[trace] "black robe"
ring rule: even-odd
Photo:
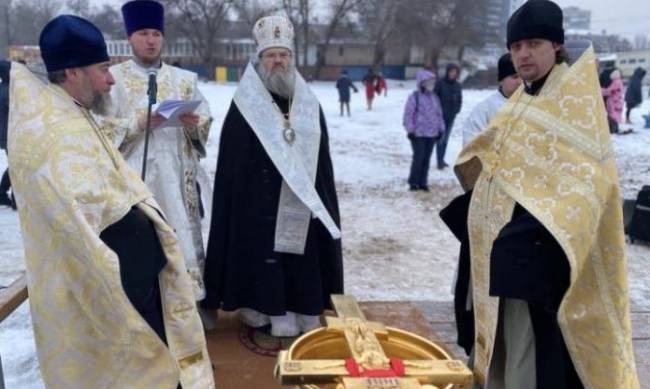
[[[288,311],[309,315],[317,315],[330,306],[330,294],[343,293],[343,275],[341,239],[334,240],[320,220],[311,218],[304,255],[278,253],[274,251],[275,228],[282,181],[282,177],[255,134],[233,102],[225,119],[221,136],[215,179],[211,226],[208,244],[204,277],[206,296],[202,303],[203,308],[231,310],[247,307],[268,315],[283,315]],[[340,226],[339,210],[329,149],[326,123],[321,110],[320,115],[321,138],[315,187],[323,203],[337,225]],[[282,111],[288,112],[288,100],[275,95],[273,97]]]
[[[520,205],[516,204],[511,221],[505,225],[494,242],[490,257],[490,296],[527,301],[535,339],[536,371],[537,389],[577,389],[582,387],[565,344],[557,319],[557,313],[561,300],[569,285],[570,279],[570,267],[565,253],[552,235],[542,224]],[[469,282],[470,265],[469,238],[467,232],[467,217],[471,191],[453,200],[441,213],[442,218],[455,235],[461,242],[461,250],[459,256],[459,276],[455,291],[455,307],[458,335],[458,344],[468,351],[474,340],[474,324],[473,311],[465,311],[465,305]]]
[[[158,278],[161,271],[168,263],[153,224],[144,213],[134,206],[122,219],[106,228],[100,235],[100,239],[117,254],[119,260],[121,281],[125,293],[134,307],[157,334],[165,344],[166,340],[162,310],[160,287]]]
[[[471,268],[470,261],[469,240],[467,224],[467,220],[472,191],[469,191],[464,194],[456,198],[445,208],[440,213],[440,217],[460,242],[461,243],[458,262],[458,271],[456,283],[454,287],[454,306],[457,334],[457,344],[463,348],[468,356],[470,355],[474,342],[475,329],[474,326],[474,314],[473,307],[468,305],[468,297]]]

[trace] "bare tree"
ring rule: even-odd
[[[166,7],[171,13],[176,13],[180,22],[177,27],[181,34],[189,39],[193,46],[197,51],[205,66],[209,69],[208,74],[212,74],[212,71],[218,63],[219,59],[220,46],[219,37],[223,24],[231,8],[233,0],[165,0]]]
[[[105,3],[100,9],[96,10],[96,9],[88,15],[88,19],[94,24],[106,35],[113,39],[125,37],[126,35],[126,31],[123,22],[121,12],[113,6]]]
[[[300,16],[300,28],[302,39],[303,47],[302,45],[303,52],[302,56],[303,60],[303,65],[308,67],[308,52],[309,46],[311,42],[310,35],[310,17],[311,11],[313,6],[310,0],[298,0],[299,5],[298,8],[298,12]]]
[[[294,55],[297,64],[307,66],[308,50],[311,40],[310,22],[311,24],[310,16],[314,7],[314,0],[282,0],[282,8],[296,29],[296,33],[294,37],[294,44],[295,50]],[[298,50],[302,47],[302,53]],[[302,61],[299,60],[302,56]]]
[[[233,3],[233,8],[236,12],[239,20],[248,24],[249,28],[253,28],[255,22],[264,16],[266,16],[278,10],[278,7],[273,5],[269,1],[259,0],[239,0]]]
[[[89,16],[90,12],[89,0],[66,0],[66,7],[74,14],[86,18]]]
[[[326,28],[322,42],[319,43],[317,47],[317,60],[314,73],[316,79],[320,78],[320,72],[323,66],[325,65],[326,57],[330,44],[338,31],[341,24],[345,19],[357,6],[360,0],[331,0],[329,5],[330,7],[330,18]]]
[[[410,43],[426,48],[425,65],[437,71],[440,54],[445,47],[454,47],[458,48],[457,59],[461,63],[466,46],[482,46],[484,42],[481,32],[481,22],[485,13],[487,0],[439,0],[434,2],[427,0],[410,0],[408,6],[401,9],[397,21],[398,29],[405,33],[405,37]]]
[[[372,65],[377,66],[384,63],[385,59],[387,41],[390,35],[395,32],[396,22],[398,11],[407,6],[407,1],[403,0],[361,0],[358,5],[359,13],[361,24],[367,38],[371,40],[375,45]],[[408,0],[408,5],[412,2]]]
[[[438,68],[438,58],[443,47],[447,44],[446,37],[441,34],[440,27],[448,19],[446,3],[450,0],[444,0],[435,2],[431,2],[424,0],[414,0],[408,8],[404,9],[404,12],[400,14],[397,22],[399,27],[408,37],[409,43],[425,48],[426,52],[425,59],[425,66],[435,70]]]
[[[470,46],[478,47],[484,45],[486,36],[483,26],[479,23],[487,12],[488,0],[454,0],[451,6],[449,22],[444,26],[447,32],[446,37],[449,42],[457,47],[457,61],[462,64],[465,49]]]
[[[10,18],[11,40],[11,44],[29,45],[38,43],[40,33],[43,28],[60,10],[62,5],[61,1],[55,0],[26,0],[14,3],[9,12]]]
[[[0,50],[2,50],[0,56],[5,57],[7,49],[12,43],[12,32],[10,20],[11,20],[12,4],[12,0],[4,0],[0,6],[0,19],[2,22],[4,27],[2,33],[4,39],[0,43]]]

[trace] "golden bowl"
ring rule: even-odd
[[[339,389],[343,388],[342,377],[346,375],[344,368],[339,369],[339,365],[346,359],[352,357],[346,338],[338,331],[329,330],[326,326],[307,333],[296,340],[288,350],[281,352],[276,369],[276,374],[283,384],[296,385],[301,388]],[[432,342],[415,334],[392,327],[385,327],[386,331],[382,334],[375,334],[387,358],[398,358],[404,361],[408,376],[414,378],[426,388],[452,389],[455,384],[468,384],[471,380],[471,372],[461,363],[454,360],[444,349]],[[312,368],[310,372],[303,375],[284,375],[279,366],[287,362],[293,362],[297,370],[300,366],[299,361],[322,361],[322,371],[328,370],[327,374],[318,375],[318,368]],[[446,375],[444,371],[438,371],[434,375],[429,371],[419,375],[414,367],[425,365],[427,361],[449,361],[449,364],[441,364],[451,373]],[[340,377],[334,377],[333,369],[338,369],[343,373]],[[409,373],[409,366],[413,367]]]

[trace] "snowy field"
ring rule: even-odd
[[[329,125],[330,143],[340,204],[342,220],[346,292],[361,300],[452,300],[451,285],[459,244],[438,217],[439,210],[462,191],[450,168],[440,171],[433,166],[429,177],[431,193],[408,192],[406,181],[410,162],[411,150],[401,123],[404,102],[414,88],[414,82],[389,82],[388,98],[377,97],[373,111],[366,111],[363,93],[352,94],[352,118],[340,117],[336,90],[333,83],[319,82],[311,84],[323,107]],[[30,389],[43,388],[35,355],[28,305],[24,304],[0,326],[0,353],[8,389]],[[643,184],[650,184],[650,130],[643,130],[641,114],[650,112],[650,101],[646,100],[641,108],[633,111],[633,126],[623,125],[623,129],[634,127],[635,133],[613,137],[623,192],[626,198],[634,197]],[[0,285],[7,285],[24,270],[22,245],[17,214],[6,207],[0,207]],[[208,158],[202,162],[211,178],[215,172],[220,127],[237,85],[205,83],[200,87],[210,103],[215,120],[208,146]],[[631,297],[633,304],[650,309],[650,246],[628,245],[627,250]],[[464,104],[450,139],[446,161],[452,164],[461,148],[461,124],[473,106],[489,95],[491,91],[467,90],[464,94]],[[3,152],[0,156],[0,173],[7,165]]]

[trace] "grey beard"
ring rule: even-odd
[[[289,66],[287,70],[276,70],[274,71],[268,70],[260,63],[257,67],[257,71],[265,87],[271,92],[288,99],[292,97],[295,89],[295,69],[292,63]]]
[[[108,111],[108,107],[110,102],[110,94],[98,94],[100,93],[94,95],[93,103],[91,109],[92,112],[98,115],[106,116]]]

